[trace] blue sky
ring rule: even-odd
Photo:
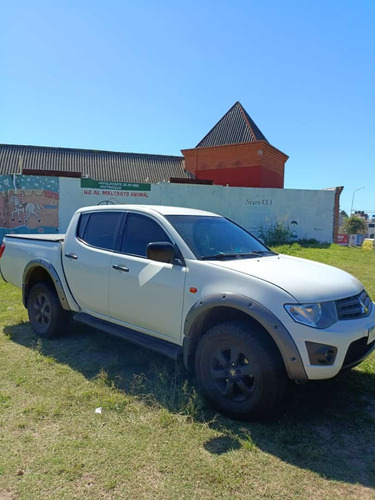
[[[191,1],[182,3],[174,1],[66,0],[55,2],[38,0],[2,3],[0,26],[0,143],[53,146],[178,155],[181,149],[194,147],[238,99],[272,145],[289,155],[285,178],[285,188],[314,189],[344,185],[340,208],[350,211],[354,190],[366,186],[355,193],[353,208],[375,212],[375,0],[284,0]]]

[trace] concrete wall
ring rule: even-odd
[[[315,238],[320,241],[332,241],[334,220],[335,190],[298,190],[263,188],[242,188],[218,186],[194,185],[163,183],[155,185],[141,185],[122,183],[98,183],[84,179],[60,178],[59,231],[64,232],[74,211],[82,206],[123,203],[142,204],[159,204],[192,207],[212,211],[228,217],[256,234],[261,226],[266,227],[281,220],[293,230],[295,238]]]
[[[16,175],[14,176],[0,176],[0,242],[5,233],[48,233],[65,232],[71,217],[75,210],[82,206],[123,203],[176,205],[203,209],[218,213],[230,218],[255,234],[257,234],[261,226],[266,227],[279,221],[289,226],[296,238],[315,238],[320,241],[332,241],[335,203],[335,190],[291,190],[268,188],[249,188],[180,184],[162,183],[157,185],[121,183],[98,182],[87,179],[80,179]]]

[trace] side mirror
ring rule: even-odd
[[[171,243],[167,242],[150,242],[146,248],[147,258],[155,261],[169,263],[173,263],[175,256],[175,247]]]

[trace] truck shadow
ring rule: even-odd
[[[107,381],[119,390],[143,400],[146,404],[163,406],[173,413],[183,413],[193,420],[203,420],[220,435],[202,444],[208,453],[219,455],[238,449],[248,449],[250,454],[253,448],[257,447],[287,463],[313,472],[327,479],[362,485],[371,488],[375,488],[375,374],[356,371],[347,372],[334,379],[322,382],[311,382],[303,386],[292,386],[292,395],[279,415],[266,422],[240,422],[231,420],[217,413],[202,401],[191,382],[188,382],[182,363],[172,361],[145,349],[80,325],[73,325],[62,339],[41,340],[36,337],[27,323],[4,328],[4,333],[17,343],[32,349],[37,349],[44,355],[49,356],[81,373],[90,380],[105,374]]]

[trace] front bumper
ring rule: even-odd
[[[369,329],[375,325],[375,304],[373,304],[372,310],[369,316],[350,320],[341,320],[330,327],[326,329],[316,329],[297,323],[288,318],[284,323],[294,340],[301,356],[308,379],[315,380],[331,378],[338,374],[341,370],[350,368],[358,364],[375,350],[375,339],[368,343],[369,337]]]

